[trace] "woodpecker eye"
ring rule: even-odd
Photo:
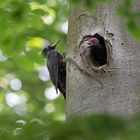
[[[88,41],[88,45],[93,45],[95,43],[89,42]]]

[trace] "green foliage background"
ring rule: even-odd
[[[54,43],[60,39],[61,41],[57,48],[61,53],[65,52],[66,48],[66,35],[61,26],[67,22],[68,12],[68,6],[66,0],[6,0],[0,2],[0,131],[0,139],[10,140],[11,139],[15,139],[11,137],[16,130],[23,123],[15,123],[19,120],[23,120],[28,123],[29,122],[37,122],[40,124],[49,123],[55,121],[60,121],[65,120],[64,108],[65,102],[62,96],[54,100],[50,100],[45,97],[44,93],[46,89],[52,86],[51,81],[42,81],[39,77],[39,71],[44,65],[46,68],[46,62],[41,55],[41,51],[48,44],[48,40],[50,43]],[[26,100],[26,102],[17,104],[12,106],[9,105],[6,98],[9,93],[11,93],[19,97],[24,97]],[[19,79],[22,83],[22,88],[19,90],[15,90],[11,88],[10,83],[13,79]],[[22,134],[25,139],[32,139],[34,134],[30,132],[31,127],[26,126],[26,132]],[[53,107],[52,111],[46,111],[46,105]],[[35,125],[35,130],[31,130],[31,131],[42,130],[39,125],[37,129]],[[43,133],[46,131],[44,129]]]
[[[66,25],[68,18],[68,4],[67,0],[5,0],[0,2],[0,140],[16,140],[20,139],[27,140],[45,140],[52,139],[57,140],[61,139],[74,140],[82,140],[80,139],[88,140],[97,139],[119,140],[123,139],[132,140],[136,140],[140,138],[138,131],[140,127],[139,122],[139,116],[134,118],[133,120],[129,119],[124,121],[123,119],[104,115],[100,115],[76,118],[69,121],[64,122],[65,118],[65,102],[62,96],[61,96],[54,100],[50,100],[45,97],[44,93],[46,89],[52,86],[51,81],[42,81],[39,77],[39,71],[46,63],[40,54],[42,50],[49,42],[54,43],[60,39],[61,41],[57,49],[62,53],[66,52],[66,33],[63,29],[63,26]],[[140,41],[140,24],[138,24],[140,20],[140,12],[138,12],[131,10],[133,4],[133,0],[123,0],[120,6],[116,10],[116,14],[120,15],[126,24],[128,30],[136,40]],[[9,93],[26,98],[26,102],[11,106],[7,102],[6,98]],[[102,5],[106,2],[111,2],[111,0],[84,0],[88,9],[92,10],[96,10],[97,3]],[[10,86],[10,82],[15,78],[20,80],[22,83],[22,88],[19,90],[15,90]],[[53,111],[46,111],[46,105],[53,107]],[[71,0],[72,4],[79,4],[80,0]]]

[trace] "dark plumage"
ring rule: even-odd
[[[64,58],[60,53],[55,50],[55,48],[58,43],[58,41],[56,44],[51,46],[51,45],[46,47],[46,48],[43,49],[42,53],[47,59],[47,66],[50,74],[50,78],[56,89],[56,93],[59,88],[59,90],[63,95],[65,99],[66,97],[66,63],[64,62]]]

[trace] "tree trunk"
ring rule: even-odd
[[[70,116],[83,115],[93,113],[103,113],[116,114],[122,116],[130,116],[139,111],[140,111],[140,48],[140,44],[136,43],[129,35],[124,24],[122,19],[115,14],[115,10],[118,5],[118,0],[115,0],[111,3],[109,3],[102,6],[98,6],[96,12],[92,13],[87,12],[83,3],[75,7],[73,6],[70,7],[69,23],[68,36],[68,43],[67,66],[67,116],[70,117]],[[83,37],[88,34],[94,34],[98,33],[106,39],[110,41],[112,47],[110,47],[110,57],[109,64],[107,68],[106,72],[93,72],[93,77],[81,71],[80,69],[85,69],[85,66],[81,64],[81,60],[79,54],[79,44]],[[136,9],[140,6],[139,1],[133,5]]]

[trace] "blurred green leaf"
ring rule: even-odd
[[[100,140],[112,138],[112,137],[117,135],[118,134],[123,132],[125,128],[125,124],[124,123],[120,118],[108,116],[106,115],[96,115],[92,116],[82,117],[75,118],[71,120],[64,123],[65,124],[60,124],[56,127],[54,129],[52,139],[53,140],[61,139],[68,140],[78,139],[85,140],[93,139]]]

